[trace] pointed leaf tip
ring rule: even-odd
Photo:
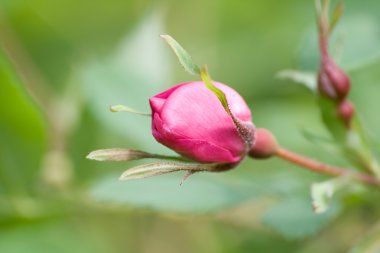
[[[129,161],[142,159],[147,158],[154,157],[154,155],[147,153],[143,151],[136,150],[124,148],[113,148],[109,149],[102,149],[93,151],[89,153],[86,157],[87,159],[99,161]]]
[[[160,35],[171,48],[176,55],[180,63],[184,68],[187,72],[193,75],[200,75],[200,69],[193,61],[191,57],[187,51],[173,38],[169,35]]]
[[[111,106],[110,107],[110,111],[113,112],[126,112],[140,115],[147,116],[151,116],[151,114],[149,113],[141,112],[126,106],[122,105],[113,105]]]

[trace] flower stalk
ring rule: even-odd
[[[333,176],[346,176],[350,175],[357,181],[371,185],[379,185],[380,183],[376,178],[364,173],[357,172],[353,172],[345,168],[337,167],[322,163],[301,155],[281,147],[280,147],[275,151],[275,155],[281,159],[282,159],[299,166],[318,173]]]

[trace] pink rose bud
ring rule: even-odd
[[[348,100],[345,100],[339,104],[338,109],[338,117],[344,122],[345,126],[349,128],[351,125],[352,119],[355,112],[355,109],[353,104]]]
[[[257,128],[255,134],[255,143],[249,153],[249,156],[254,158],[261,159],[265,159],[270,157],[274,155],[276,152],[278,148],[278,144],[276,139],[271,132],[267,130],[262,128]]]
[[[178,85],[153,97],[149,100],[152,111],[152,131],[153,135],[157,141],[175,151],[183,156],[199,162],[234,163],[242,160],[248,151],[245,142],[240,136],[230,115],[228,114],[215,94],[207,88],[203,82],[186,82]],[[225,93],[229,106],[233,114],[244,123],[251,124],[251,112],[244,100],[235,90],[221,83],[213,82],[215,86]]]
[[[320,93],[325,96],[331,99],[339,101],[347,97],[350,89],[350,82],[349,78],[343,70],[336,65],[332,59],[328,56],[323,56],[323,59],[321,69],[319,73],[318,80],[318,88]]]

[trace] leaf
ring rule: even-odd
[[[316,76],[314,72],[307,71],[293,70],[284,70],[280,72],[276,75],[276,76],[281,79],[287,79],[299,84],[303,85],[312,91],[315,92],[317,91],[317,85],[316,80],[317,80]]]
[[[155,156],[153,155],[143,151],[131,149],[123,148],[113,148],[109,149],[102,149],[93,151],[88,154],[86,158],[91,160],[102,161],[129,161],[142,159],[147,158],[151,158]]]
[[[332,145],[334,144],[333,140],[325,136],[320,135],[309,130],[305,129],[301,129],[301,134],[309,141],[314,144]]]
[[[376,223],[369,232],[366,233],[353,247],[349,252],[350,253],[376,253],[380,251],[380,223]]]
[[[364,68],[372,64],[380,58],[380,27],[378,26],[379,20],[377,13],[370,13],[374,11],[367,8],[366,15],[353,15],[349,13],[341,20],[341,24],[337,27],[330,40],[330,52],[340,66],[345,70],[350,71]],[[309,70],[315,70],[319,68],[320,56],[317,35],[315,32],[315,25],[311,26],[300,45],[298,61],[298,68]],[[361,6],[360,2],[356,3]],[[351,4],[355,4],[353,1]]]
[[[336,158],[340,157],[342,153],[340,148],[342,148],[340,146],[336,145],[336,143],[330,138],[313,132],[306,129],[301,129],[301,133],[303,137],[311,143],[314,144],[325,151],[336,156]]]
[[[110,111],[113,112],[126,112],[140,115],[145,116],[151,116],[151,114],[149,113],[141,112],[128,107],[123,105],[114,105],[110,107]]]
[[[330,99],[320,96],[318,98],[318,104],[321,111],[322,118],[323,122],[329,131],[332,136],[340,145],[344,146],[347,138],[346,128],[342,121],[337,117],[337,106],[335,102],[330,100]]]
[[[52,252],[59,253],[91,253],[110,252],[111,248],[104,236],[104,231],[100,228],[96,227],[89,233],[84,233],[78,228],[83,227],[83,224],[98,222],[100,220],[85,220],[91,218],[81,218],[76,222],[60,215],[60,219],[53,218],[34,220],[34,222],[21,222],[16,226],[2,227],[0,231],[1,235],[0,240],[0,252],[31,252],[48,253]]]
[[[168,152],[167,154],[172,154],[169,149],[165,149],[155,141],[151,133],[151,126],[149,118],[143,117],[136,117],[132,115],[114,114],[110,113],[108,109],[110,105],[117,104],[122,104],[128,100],[128,106],[141,109],[143,111],[149,111],[149,105],[148,100],[151,96],[160,92],[168,87],[171,75],[169,59],[166,53],[167,49],[165,44],[157,38],[156,34],[162,33],[163,27],[163,13],[158,9],[142,17],[140,23],[129,33],[125,37],[113,53],[104,59],[96,59],[84,66],[81,73],[81,77],[84,81],[84,94],[88,94],[88,104],[91,111],[97,121],[114,133],[121,139],[120,143],[127,140],[134,145],[137,149],[148,150],[159,153]]]
[[[347,175],[348,176],[343,176],[324,181],[325,182],[313,183],[311,186],[311,191],[312,205],[315,213],[323,213],[327,211],[329,207],[332,200],[334,194],[339,190],[348,185],[352,183],[351,176]]]
[[[280,202],[275,205],[265,213],[263,221],[266,225],[270,226],[273,230],[279,233],[288,239],[295,239],[302,238],[313,235],[327,225],[332,220],[336,217],[339,212],[339,206],[335,205],[326,212],[322,214],[315,214],[312,210],[309,199],[297,198],[292,198]]]
[[[0,112],[0,195],[4,194],[5,196],[9,197],[13,194],[27,193],[35,188],[35,180],[40,176],[40,169],[41,159],[46,148],[46,123],[41,111],[32,100],[28,93],[24,88],[24,84],[19,78],[19,74],[14,72],[16,70],[0,49],[0,102],[1,100]]]
[[[122,180],[141,179],[161,175],[178,171],[189,171],[193,172],[204,171],[208,171],[213,168],[216,164],[191,164],[185,163],[163,162],[158,162],[154,163],[146,164],[139,166],[135,167],[127,170],[121,175],[119,179]]]
[[[190,182],[180,187],[178,175],[173,175],[169,174],[154,178],[150,178],[140,181],[130,181],[127,183],[115,180],[114,176],[107,177],[96,183],[90,190],[90,196],[97,201],[114,204],[148,208],[165,213],[171,212],[182,213],[204,213],[213,212],[225,207],[231,206],[246,200],[254,198],[258,193],[251,184],[244,184],[244,187],[230,182],[229,177],[223,174],[204,174],[198,173],[192,177]]]
[[[195,64],[194,63],[191,57],[185,49],[173,38],[169,35],[161,35],[161,36],[172,49],[176,55],[180,63],[184,68],[186,71],[192,75],[200,75],[200,68]]]

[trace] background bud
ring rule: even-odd
[[[353,104],[348,100],[344,100],[339,104],[337,114],[338,112],[338,117],[342,119],[346,127],[350,127],[353,116],[355,112],[355,109]]]
[[[349,92],[350,88],[350,82],[349,78],[343,70],[337,66],[329,56],[323,58],[321,69],[318,76],[318,88],[320,93],[325,96],[331,99],[340,101],[346,98]]]
[[[260,129],[256,129],[255,136],[255,142],[252,148],[249,153],[249,156],[260,159],[268,158],[275,154],[275,153],[278,148],[278,144],[276,139],[272,133],[268,130],[263,128],[258,128]]]

